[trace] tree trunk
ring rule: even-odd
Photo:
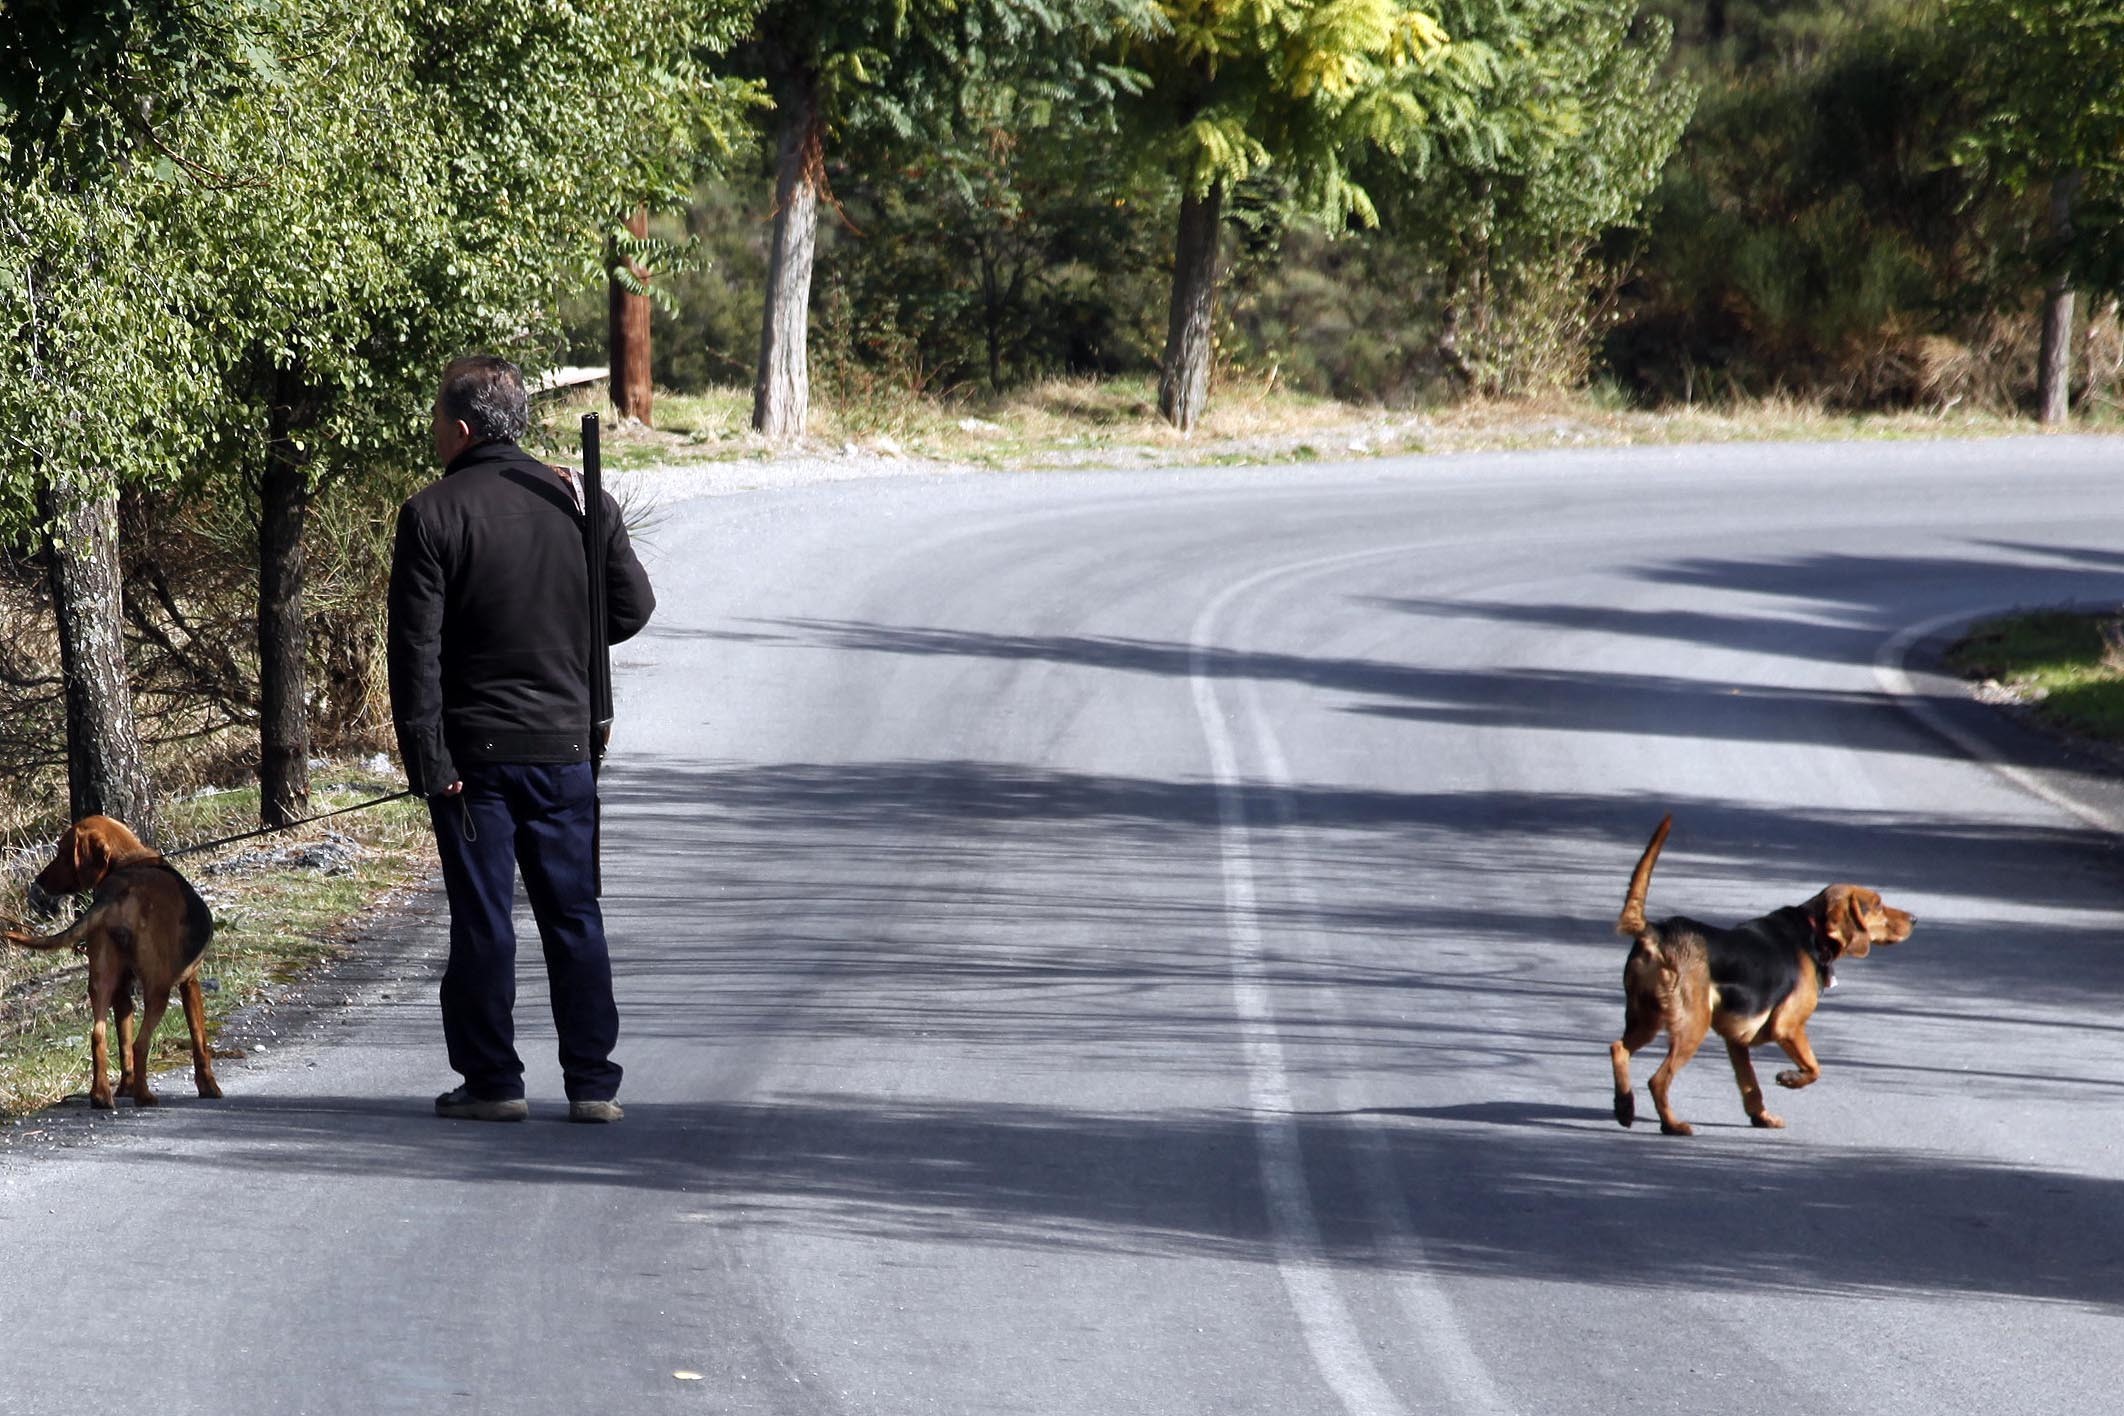
[[[2050,218],[2055,249],[2053,272],[2046,289],[2039,356],[2037,397],[2039,422],[2045,425],[2061,424],[2068,420],[2072,365],[2071,342],[2075,297],[2071,282],[2072,207],[2083,175],[2073,171],[2054,180],[2050,200]]]
[[[159,822],[136,724],[124,652],[116,490],[93,488],[72,472],[54,472],[38,492],[49,535],[48,581],[57,625],[66,710],[70,818],[104,814],[120,819],[151,845],[159,833]]]
[[[649,425],[652,420],[651,333],[651,303],[647,295],[631,293],[616,277],[609,281],[609,382],[615,414]],[[650,272],[615,249],[610,254],[610,267],[616,270],[623,264],[636,281],[647,282]],[[647,235],[647,207],[639,205],[626,223],[626,229],[638,239]]]
[[[810,291],[816,238],[818,194],[823,174],[822,138],[815,77],[805,72],[791,82],[783,109],[772,244],[769,261],[752,427],[776,442],[801,437],[808,414],[807,339]]]
[[[260,679],[260,819],[265,827],[283,826],[310,814],[308,766],[311,747],[307,701],[307,633],[304,602],[305,561],[304,530],[313,494],[308,475],[309,452],[294,445],[314,422],[315,405],[293,377],[278,373],[268,420],[268,438],[260,491],[257,639]]]
[[[1193,430],[1206,407],[1212,359],[1211,337],[1223,185],[1219,180],[1202,196],[1186,195],[1181,207],[1169,312],[1169,327],[1159,387],[1159,411],[1169,422],[1184,432]]]
[[[996,255],[988,249],[984,241],[977,244],[977,259],[980,267],[983,302],[983,321],[989,383],[992,393],[1001,393],[1001,348],[1004,313]]]
[[[1445,287],[1454,292],[1442,301],[1440,328],[1435,349],[1448,384],[1456,401],[1468,397],[1476,384],[1476,372],[1462,344],[1463,322],[1463,298],[1459,286],[1449,279]]]

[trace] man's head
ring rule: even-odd
[[[475,354],[455,360],[445,368],[432,414],[434,446],[438,461],[445,466],[470,447],[490,441],[519,442],[528,430],[528,397],[520,368],[503,358]]]

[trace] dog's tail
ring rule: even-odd
[[[38,936],[29,933],[17,924],[10,923],[0,927],[0,941],[13,946],[37,950],[52,950],[66,947],[77,942],[71,930],[54,935]]]
[[[84,911],[67,927],[55,933],[40,936],[31,933],[20,923],[12,920],[0,922],[0,943],[35,950],[55,950],[78,944],[86,936],[92,911]]]
[[[1626,899],[1616,925],[1618,934],[1633,937],[1643,934],[1647,926],[1644,908],[1650,879],[1655,863],[1672,826],[1672,815],[1665,815],[1651,838],[1632,875]]]

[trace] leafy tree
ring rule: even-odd
[[[107,141],[56,131],[110,171],[96,184],[47,175],[9,195],[15,227],[37,221],[37,258],[9,291],[30,334],[0,378],[0,404],[19,403],[27,417],[15,451],[46,474],[120,466],[163,482],[231,477],[258,496],[262,812],[272,824],[305,809],[308,757],[303,532],[315,494],[330,480],[372,480],[385,502],[425,460],[425,410],[440,363],[470,347],[505,348],[535,367],[555,336],[549,314],[560,287],[601,269],[608,215],[650,193],[736,101],[733,85],[709,79],[705,62],[733,31],[735,14],[711,0],[618,0],[614,3],[474,0],[439,9],[380,0],[312,10],[289,0],[243,0],[213,29],[249,66],[223,65],[175,123],[138,135],[137,159],[111,164]],[[80,83],[17,87],[35,96],[86,92],[137,106],[132,90]],[[30,278],[57,268],[76,272],[63,303]],[[109,65],[104,28],[88,25],[89,51]]]
[[[1644,13],[1673,27],[1677,61],[1696,75],[1789,72],[1811,69],[1831,59],[1861,30],[1910,20],[1924,5],[1913,6],[1910,0],[1645,0]]]
[[[634,184],[637,200],[609,224],[606,257],[606,343],[612,403],[619,416],[649,423],[653,415],[652,312],[656,305],[672,306],[671,296],[652,280],[700,268],[697,240],[674,242],[650,230],[650,216],[683,212],[703,179],[722,174],[742,142],[742,119],[766,101],[755,84],[712,74],[752,9],[751,0],[691,0],[660,15],[641,15],[628,22],[646,25],[645,35],[662,40],[639,47],[627,69],[644,81],[651,102],[634,104],[627,131],[617,136],[616,152]]]
[[[2017,194],[2047,189],[2047,238],[2040,244],[2045,294],[2038,372],[2038,415],[2044,423],[2062,422],[2069,412],[2070,344],[2076,284],[2089,281],[2113,290],[2124,286],[2124,9],[2112,0],[1954,0],[1947,12],[1949,26],[1963,38],[1968,67],[1965,83],[1980,116],[1959,150],[1962,159]]]
[[[1440,322],[1437,352],[1456,388],[1489,394],[1512,392],[1543,382],[1570,384],[1582,379],[1594,341],[1587,290],[1588,254],[1603,236],[1634,222],[1671,156],[1694,101],[1689,86],[1661,78],[1669,37],[1664,23],[1637,21],[1635,0],[1441,0],[1440,20],[1460,43],[1477,42],[1493,57],[1478,122],[1438,129],[1429,159],[1412,181],[1375,157],[1366,181],[1381,193],[1386,234],[1436,260]]]
[[[45,544],[66,698],[70,813],[119,815],[150,841],[156,834],[156,806],[141,751],[124,657],[117,550],[119,488],[173,480],[200,428],[191,416],[212,384],[204,338],[184,316],[203,272],[156,239],[140,213],[162,206],[178,171],[208,172],[190,148],[197,114],[255,83],[257,73],[240,41],[244,8],[237,0],[9,0],[0,27],[0,137],[5,137],[8,180],[0,188],[0,318],[11,337],[0,345],[0,522],[16,532],[34,527]]]
[[[909,0],[891,7],[852,0],[767,0],[742,51],[749,71],[761,78],[773,103],[774,210],[753,412],[753,428],[777,440],[801,435],[809,405],[808,324],[820,200],[834,201],[828,186],[828,144],[851,129],[865,127],[923,141],[942,154],[985,141],[990,133],[981,120],[997,90],[1008,88],[1020,104],[1109,101],[1131,83],[1127,71],[1096,61],[1094,50],[1141,12],[1137,0]]]
[[[1703,96],[1648,217],[1627,319],[1607,341],[1611,365],[1635,388],[1656,398],[1805,389],[1847,406],[2004,399],[2006,382],[1970,350],[1993,342],[1997,311],[2020,283],[2018,216],[1952,154],[1975,118],[1962,82],[1968,66],[1961,43],[1926,10],[1899,6],[1864,22],[1845,19],[1816,58],[1780,56],[1758,72],[1700,67]]]
[[[559,288],[601,264],[609,214],[644,192],[658,196],[735,101],[731,86],[710,81],[703,64],[732,28],[724,11],[683,0],[564,5],[538,0],[469,0],[444,9],[377,4],[301,14],[274,103],[264,114],[232,113],[231,122],[255,124],[258,150],[273,154],[270,178],[259,192],[221,192],[199,231],[248,277],[224,293],[227,325],[248,335],[230,370],[232,443],[258,449],[254,471],[260,504],[261,798],[269,825],[306,811],[308,757],[303,529],[318,489],[333,478],[410,475],[425,461],[425,409],[441,363],[469,347],[507,347],[532,366],[546,359],[556,336],[551,313]]]
[[[1144,367],[1155,350],[1137,331],[1137,313],[1156,292],[1155,208],[1164,196],[1117,137],[1114,109],[1098,91],[1030,94],[1005,82],[963,94],[957,123],[965,139],[948,145],[873,128],[851,131],[835,190],[856,232],[821,246],[817,319],[825,339],[820,365],[827,378],[886,378],[902,388],[962,390],[984,384],[991,393],[1040,373]]]
[[[1452,44],[1433,13],[1398,0],[1159,0],[1159,32],[1126,44],[1123,61],[1146,72],[1151,83],[1135,111],[1154,153],[1178,179],[1181,195],[1159,404],[1161,414],[1181,429],[1193,428],[1207,402],[1219,237],[1229,192],[1239,183],[1271,171],[1294,208],[1337,223],[1377,224],[1377,209],[1354,164],[1369,150],[1421,163],[1441,132],[1472,129],[1482,122],[1480,93],[1494,71],[1494,56],[1481,44]]]
[[[167,126],[195,108],[239,93],[254,78],[252,58],[243,45],[248,8],[238,0],[6,0],[0,7],[0,131],[6,140],[10,169],[19,178],[44,167],[67,183],[106,174],[143,147],[180,161],[181,135]]]

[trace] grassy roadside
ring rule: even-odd
[[[202,971],[212,1035],[238,1010],[267,997],[275,987],[346,954],[349,925],[390,897],[427,879],[434,854],[424,805],[402,800],[314,825],[184,858],[179,864],[216,913],[216,934]],[[78,955],[0,949],[0,1118],[32,1111],[86,1089],[88,1077],[86,970]],[[248,830],[257,824],[258,795],[255,787],[194,796],[167,805],[167,839],[180,845]],[[398,790],[403,784],[387,776],[338,764],[314,776],[313,810],[326,811]],[[182,1014],[175,999],[156,1034],[153,1067],[186,1069],[159,1088],[189,1092],[188,1051]],[[47,852],[15,852],[0,900],[13,918],[23,917],[22,891]]]
[[[2028,420],[1977,412],[1850,414],[1795,400],[1643,411],[1593,393],[1506,402],[1473,402],[1446,408],[1396,410],[1339,403],[1264,383],[1228,382],[1217,391],[1203,424],[1191,435],[1170,429],[1156,414],[1154,385],[1148,379],[1057,379],[995,397],[957,399],[905,398],[815,402],[804,452],[829,455],[846,450],[1004,470],[1339,461],[1380,455],[1749,441],[1982,437],[2036,432]],[[769,459],[776,451],[749,430],[750,390],[729,388],[684,395],[658,391],[652,428],[609,421],[603,434],[607,465],[628,469]],[[541,406],[555,448],[573,447],[573,424],[582,412],[607,407],[602,391],[591,391]],[[2124,422],[2108,414],[2074,424],[2075,431],[2124,431]]]
[[[2027,707],[2041,722],[2068,733],[2105,743],[2124,742],[2124,611],[2041,610],[2004,616],[1978,624],[1944,655],[1947,666],[1966,677],[1984,681],[1987,698]]]

